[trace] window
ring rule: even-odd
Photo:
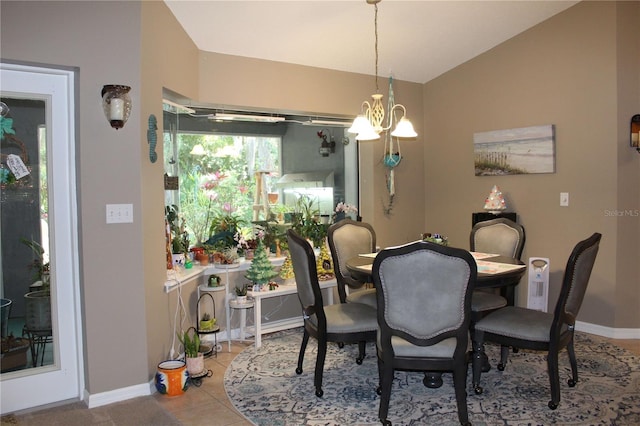
[[[213,229],[222,216],[231,216],[238,220],[241,227],[250,228],[251,220],[266,220],[264,208],[254,207],[256,201],[263,205],[262,192],[259,201],[256,197],[257,182],[260,178],[267,193],[271,193],[274,180],[281,175],[281,137],[260,136],[184,133],[165,132],[164,137],[166,172],[171,176],[178,176],[179,191],[167,191],[166,205],[176,205],[192,245],[206,242],[212,234]],[[271,204],[277,202],[277,197],[271,195]]]

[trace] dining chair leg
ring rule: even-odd
[[[482,394],[483,389],[480,385],[480,381],[482,370],[483,359],[484,351],[484,346],[483,342],[484,336],[482,332],[475,332],[475,340],[472,340],[473,353],[472,364],[472,386],[474,389],[475,394]]]
[[[572,372],[572,376],[567,382],[569,387],[573,387],[577,384],[578,380],[578,376],[577,363],[574,346],[574,341],[572,336],[567,345],[567,350],[571,367]]]
[[[322,336],[318,336],[318,343],[314,382],[316,390],[316,397],[323,397],[322,383],[323,377],[323,370],[326,356],[327,348],[327,342],[326,338]]]
[[[454,367],[453,374],[454,387],[456,396],[458,415],[461,425],[470,425],[468,418],[467,397],[466,387],[467,365],[466,359]]]
[[[358,342],[359,350],[359,355],[357,359],[356,357],[356,363],[359,365],[361,365],[365,356],[366,345],[366,341],[360,341]]]
[[[499,371],[504,371],[505,368],[507,363],[509,354],[510,348],[509,346],[501,346],[501,358],[499,363],[497,367]]]
[[[300,349],[296,371],[298,375],[302,373],[303,371],[302,367],[303,365],[303,361],[305,352],[309,339],[309,333],[305,330],[304,329],[303,336],[303,337]]]
[[[394,371],[393,367],[389,365],[382,364],[382,374],[380,379],[381,385],[381,393],[379,409],[379,418],[383,425],[389,425],[392,423],[387,420],[392,384],[394,375]]]
[[[551,390],[551,399],[548,404],[548,405],[551,410],[555,410],[558,406],[560,399],[559,371],[558,360],[558,350],[549,350],[547,357],[548,371]]]

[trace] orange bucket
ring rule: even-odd
[[[155,378],[155,385],[158,392],[170,396],[182,395],[189,385],[189,375],[184,361],[176,360],[167,360],[158,364],[157,372]]]

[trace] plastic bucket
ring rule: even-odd
[[[155,378],[155,385],[158,392],[170,396],[176,396],[181,395],[185,392],[189,385],[189,375],[184,361],[176,360],[167,360],[158,364],[157,371]]]

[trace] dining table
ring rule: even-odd
[[[501,294],[507,301],[508,305],[514,306],[515,300],[515,288],[519,283],[526,271],[526,265],[519,259],[488,253],[470,252],[476,261],[478,271],[476,279],[476,288],[498,288]],[[351,258],[346,261],[346,265],[347,269],[354,278],[360,281],[365,282],[372,283],[372,272],[373,262],[377,253],[365,253]]]
[[[515,302],[515,289],[526,272],[526,266],[521,260],[496,254],[476,252],[470,252],[476,262],[477,267],[476,288],[498,288],[502,296],[507,300],[507,304],[513,306]],[[363,282],[372,283],[372,271],[373,263],[377,253],[364,253],[346,260],[346,266],[352,277]],[[426,372],[423,384],[430,388],[437,388],[442,386],[441,372]],[[487,360],[485,358],[486,369],[490,368]]]

